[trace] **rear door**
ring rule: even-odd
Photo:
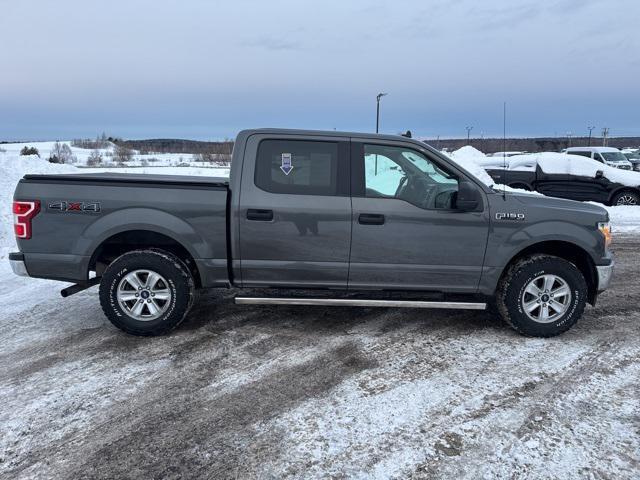
[[[453,204],[460,180],[464,179],[461,173],[439,162],[436,156],[427,151],[398,142],[364,139],[360,140],[353,138],[352,143],[352,184],[353,228],[349,282],[349,289],[443,290],[475,293],[481,275],[489,227],[488,207],[486,200],[476,212],[465,212],[455,209]]]
[[[255,134],[247,140],[242,173],[238,224],[239,232],[241,283],[246,286],[327,287],[347,288],[351,234],[351,214],[349,152],[349,138],[339,137]]]

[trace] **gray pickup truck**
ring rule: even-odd
[[[240,132],[235,143],[229,178],[118,174],[26,175],[17,186],[14,198],[15,230],[20,251],[9,256],[16,274],[75,283],[62,291],[63,297],[99,283],[100,302],[106,315],[118,328],[135,335],[161,335],[182,323],[199,289],[238,287],[235,303],[481,309],[491,306],[521,334],[545,337],[561,334],[577,322],[587,303],[595,304],[598,293],[608,287],[613,271],[607,211],[597,206],[535,195],[505,193],[493,190],[445,156],[421,142],[397,136],[294,130],[260,129]]]

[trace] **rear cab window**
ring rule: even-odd
[[[280,139],[266,139],[261,141],[258,147],[254,180],[257,187],[268,192],[284,194],[336,196],[349,194],[348,165],[348,142]]]

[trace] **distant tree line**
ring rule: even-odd
[[[433,147],[440,149],[446,148],[450,151],[458,149],[468,144],[485,153],[493,153],[503,151],[525,151],[529,152],[552,151],[559,151],[568,147],[587,146],[589,143],[589,137],[539,137],[537,138],[507,138],[506,142],[501,138],[471,138],[468,143],[466,138],[454,139],[428,139],[424,141]],[[640,137],[609,137],[607,140],[607,146],[619,148],[626,147],[636,147],[640,146]],[[602,146],[603,141],[601,137],[591,137],[591,146]]]
[[[233,140],[227,139],[221,142],[215,142],[175,139],[151,139],[147,140],[116,140],[116,143],[120,143],[125,145],[129,148],[143,152],[165,153],[208,154],[230,155],[233,148]]]
[[[95,139],[74,139],[71,141],[71,145],[78,148],[91,149],[103,149],[108,148],[110,144],[116,140],[112,137],[107,137],[104,131],[101,135],[97,135]]]

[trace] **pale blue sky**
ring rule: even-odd
[[[48,139],[94,136],[102,131],[127,138],[174,137],[204,139],[231,137],[240,129],[267,126],[368,131],[375,129],[375,94],[389,91],[382,104],[381,131],[395,133],[408,129],[421,136],[465,136],[465,125],[474,125],[473,135],[500,136],[502,131],[502,101],[508,101],[510,135],[585,135],[587,125],[609,126],[613,135],[640,135],[640,0],[547,0],[320,1],[110,0],[0,0],[0,139]]]

